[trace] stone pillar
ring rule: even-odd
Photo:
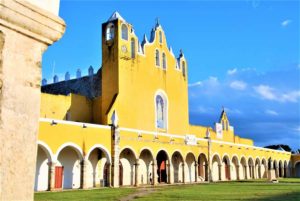
[[[168,169],[170,169],[168,177],[171,179],[169,180],[170,182],[168,183],[173,184],[174,184],[174,167],[171,163],[170,166],[170,168]]]
[[[120,132],[118,127],[113,126],[111,127],[112,135],[112,158],[111,175],[112,187],[116,187],[115,188],[119,187],[119,162],[120,164],[119,156],[120,152],[119,147],[120,136]]]
[[[248,173],[247,168],[248,170],[247,165],[245,165],[243,166],[245,174],[245,178],[243,179],[248,179]]]
[[[49,169],[49,185],[48,189],[49,191],[53,191],[55,188],[55,170],[56,162],[50,162],[48,163]]]
[[[39,1],[39,5],[33,5],[38,1],[34,0],[0,0],[0,200],[33,200],[33,195],[37,149],[37,137],[40,113],[40,105],[41,65],[42,55],[45,50],[62,36],[65,29],[65,25],[64,21],[54,14],[39,7],[41,5],[51,5],[56,4],[58,9],[59,1]]]
[[[182,166],[182,183],[186,183],[185,172],[186,174],[185,169],[185,164],[183,161]]]
[[[212,182],[212,165],[211,150],[211,141],[210,137],[206,138],[208,139],[208,182]]]
[[[237,175],[236,179],[239,180],[240,180],[240,168],[239,170],[240,166],[238,165],[236,165],[236,177]]]
[[[140,183],[139,180],[139,159],[136,159],[135,168],[135,186],[138,187]]]
[[[223,180],[222,179],[222,165],[218,165],[219,177],[219,181]]]
[[[88,164],[88,159],[84,159],[84,161],[83,159],[81,163],[82,173],[82,181],[81,185],[82,183],[81,188],[83,189],[87,189],[88,187],[88,168],[87,170]]]
[[[194,162],[195,170],[195,182],[198,182],[198,162],[196,161]]]
[[[158,181],[157,172],[157,162],[155,161],[153,161],[152,166],[152,173],[153,171],[152,178],[153,176],[152,180],[152,184],[154,185],[157,185]]]
[[[166,163],[166,167],[167,179],[167,183],[169,183],[170,185],[171,181],[171,176],[170,178],[171,172],[171,166],[169,161],[167,159]]]

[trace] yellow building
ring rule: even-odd
[[[189,125],[188,94],[188,64],[181,50],[178,58],[168,46],[164,31],[158,21],[152,30],[150,40],[145,36],[141,44],[135,34],[132,25],[125,21],[116,11],[102,26],[102,66],[96,74],[91,67],[88,76],[81,77],[79,71],[76,79],[71,79],[67,72],[65,81],[58,82],[57,77],[53,84],[49,84],[42,87],[41,106],[41,116],[39,124],[38,151],[36,171],[35,190],[46,190],[74,188],[88,188],[100,186],[155,185],[162,183],[190,183],[207,181],[236,180],[266,178],[273,173],[277,177],[300,176],[300,157],[281,150],[273,150],[254,146],[252,140],[239,137],[234,133],[234,129],[230,124],[225,111],[223,110],[219,121],[214,128],[193,125]]]

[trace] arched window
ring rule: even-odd
[[[107,26],[106,31],[106,38],[107,42],[108,40],[112,40],[114,37],[114,25],[111,23],[110,22]]]
[[[121,29],[122,35],[122,39],[127,40],[128,40],[128,27],[124,24],[122,24]]]
[[[160,66],[160,61],[159,50],[156,50],[155,57],[156,63],[155,61],[156,65],[156,66]]]
[[[162,55],[162,63],[163,69],[166,69],[166,56],[164,52]]]
[[[182,73],[185,78],[186,75],[186,68],[184,60],[182,63]]]
[[[159,92],[155,97],[155,106],[156,112],[155,110],[156,120],[156,128],[165,129],[167,128],[167,100],[164,94]]]
[[[162,43],[162,33],[163,32],[159,31],[159,42]]]
[[[131,58],[135,58],[135,41],[133,37],[131,40]]]

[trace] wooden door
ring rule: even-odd
[[[64,167],[62,166],[57,166],[59,167],[55,167],[55,188],[57,189],[61,189],[62,187],[63,175],[63,171]]]

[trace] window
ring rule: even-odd
[[[131,42],[131,58],[135,58],[135,41],[132,37]]]
[[[167,128],[167,99],[165,95],[162,93],[160,92],[159,91],[155,97],[155,106],[156,112],[155,110],[156,120],[156,128],[165,129]]]
[[[163,69],[166,69],[166,56],[164,52],[162,55],[162,63]]]
[[[156,62],[156,66],[160,66],[160,61],[159,50],[156,50],[155,58]]]
[[[163,32],[159,31],[159,42],[162,43],[162,33]]]
[[[124,24],[122,24],[121,29],[122,35],[122,39],[127,40],[128,40],[128,27]]]
[[[114,25],[111,23],[110,22],[107,26],[106,33],[106,38],[107,42],[108,40],[112,40],[114,37]]]
[[[185,78],[186,75],[186,68],[184,60],[182,63],[182,73]]]

